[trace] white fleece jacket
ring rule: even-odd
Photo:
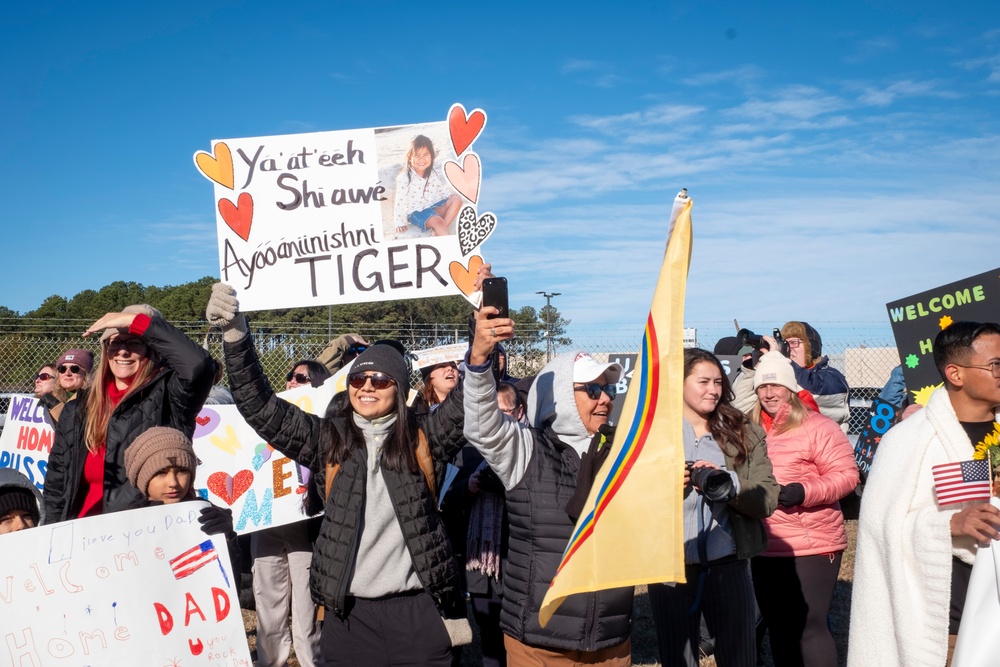
[[[888,667],[893,665],[939,667],[945,665],[947,653],[952,562],[953,555],[972,565],[977,547],[973,538],[950,536],[950,517],[972,502],[938,507],[931,469],[935,465],[972,459],[974,449],[956,415],[946,389],[940,388],[932,394],[925,408],[887,432],[879,445],[864,492],[860,514],[852,598],[848,667]]]

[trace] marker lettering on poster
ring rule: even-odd
[[[195,166],[214,186],[221,279],[236,288],[242,311],[460,295],[475,303],[478,298],[449,268],[470,266],[472,256],[482,260],[481,246],[497,227],[495,215],[475,211],[482,167],[476,173],[474,193],[446,167],[457,165],[454,145],[465,146],[464,161],[479,158],[468,150],[483,128],[477,124],[470,133],[452,123],[439,121],[419,124],[213,141],[211,155],[200,150],[195,156]],[[418,143],[431,152],[431,161],[414,160]]]
[[[934,297],[928,300],[925,307],[924,301],[896,307],[890,309],[890,316],[893,323],[905,320],[913,320],[933,314],[963,306],[971,303],[984,301],[986,297],[982,284]]]

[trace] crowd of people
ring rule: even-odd
[[[614,427],[609,421],[623,369],[578,350],[555,356],[531,379],[509,377],[503,343],[516,336],[516,324],[488,305],[474,312],[466,357],[425,366],[416,392],[408,352],[397,340],[369,342],[356,333],[338,337],[318,358],[297,360],[284,378],[284,389],[318,385],[345,368],[347,390],[334,396],[322,415],[310,414],[277,395],[263,368],[234,290],[215,284],[205,316],[222,334],[231,401],[261,438],[310,473],[304,511],[321,517],[252,533],[249,543],[257,618],[256,667],[285,666],[293,649],[300,665],[454,665],[473,638],[469,615],[477,625],[483,665],[630,665],[634,589],[629,587],[570,595],[543,628],[538,613],[595,479],[614,446]],[[682,431],[683,469],[663,472],[683,479],[684,582],[651,583],[648,589],[661,665],[697,666],[708,641],[720,667],[758,665],[765,634],[775,667],[851,665],[945,665],[951,659],[978,544],[1000,539],[1000,509],[986,501],[939,505],[931,476],[932,465],[972,459],[977,445],[1000,437],[1000,325],[955,322],[934,340],[934,358],[944,382],[922,409],[884,435],[863,489],[848,654],[839,656],[828,618],[847,540],[840,500],[860,491],[854,448],[843,427],[848,415],[846,378],[823,357],[821,335],[806,322],[792,321],[754,347],[723,340],[714,353],[694,347],[684,351]],[[73,348],[37,370],[34,386],[56,429],[43,492],[15,470],[0,470],[0,533],[159,503],[192,501],[198,460],[191,442],[196,418],[224,367],[146,304],[101,317],[84,335],[100,334],[100,353]],[[234,563],[242,556],[229,510],[208,506],[201,510],[202,530],[224,538]],[[732,382],[717,353],[742,354],[743,363]],[[907,393],[897,372],[884,392],[905,403]]]

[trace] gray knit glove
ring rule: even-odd
[[[223,340],[228,343],[236,343],[243,339],[248,333],[245,317],[239,311],[239,304],[235,291],[231,286],[221,282],[213,285],[211,296],[206,309],[206,317],[210,325],[219,328],[223,331]]]

